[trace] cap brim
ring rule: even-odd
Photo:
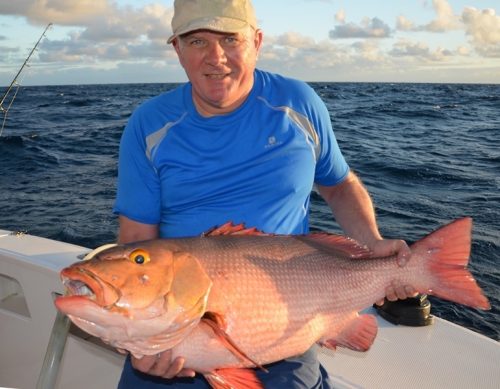
[[[245,21],[229,18],[218,18],[214,19],[200,19],[193,21],[187,25],[181,27],[177,29],[173,35],[168,38],[167,43],[171,43],[175,38],[179,36],[193,31],[200,30],[208,30],[217,32],[230,33],[236,33],[244,31],[250,24]]]

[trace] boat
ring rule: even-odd
[[[59,277],[60,270],[84,256],[91,249],[67,243],[18,232],[0,230],[0,387],[24,389],[68,389],[107,389],[116,387],[125,357],[98,340],[69,325],[69,335],[62,331],[58,332],[55,324],[60,320],[53,302],[55,295],[65,293]],[[379,332],[371,349],[364,353],[339,348],[334,352],[320,348],[320,359],[328,371],[336,388],[346,389],[377,388],[395,389],[468,388],[498,388],[500,384],[500,343],[492,339],[450,322],[436,317],[432,325],[413,327],[393,324],[385,319],[373,308],[368,308],[378,318]],[[62,353],[59,360],[53,358],[51,363],[47,363],[47,356],[58,347]],[[47,376],[53,376],[52,381],[47,381]]]

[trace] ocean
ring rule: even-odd
[[[500,85],[355,83],[310,83],[328,107],[339,144],[350,166],[362,179],[373,197],[382,234],[386,237],[401,238],[411,243],[438,227],[456,218],[469,215],[474,218],[473,240],[470,269],[490,300],[492,307],[490,311],[482,312],[431,297],[432,313],[500,341]],[[121,132],[132,110],[144,100],[172,88],[175,84],[116,84],[110,85],[85,85],[21,87],[9,114],[0,141],[0,229],[19,231],[93,248],[116,239],[117,221],[111,210],[115,194],[118,148]],[[319,196],[313,191],[310,221],[313,230],[339,232],[328,208]]]

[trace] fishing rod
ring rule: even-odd
[[[4,116],[2,125],[0,129],[0,137],[6,122],[7,114],[11,106],[17,95],[20,85],[18,79],[22,72],[25,67],[28,66],[28,62],[40,43],[43,38],[44,38],[47,31],[53,24],[49,22],[38,40],[32,49],[14,78],[4,94],[0,102],[0,111]],[[11,91],[15,87],[16,89],[7,107],[3,105],[9,95]]]

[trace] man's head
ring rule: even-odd
[[[262,33],[256,26],[256,20],[252,5],[249,0],[176,0],[172,23],[173,35],[169,39],[176,51],[180,61],[192,85],[192,93],[193,101],[199,113],[205,116],[226,114],[236,109],[244,102],[251,90],[254,80],[253,75],[259,50],[262,42]]]
[[[253,7],[250,0],[175,0],[174,5],[174,15],[171,23],[173,34],[168,40],[169,44],[178,36],[197,30],[207,30],[219,32],[232,33],[242,32],[251,26],[255,31],[257,28],[257,23]]]

